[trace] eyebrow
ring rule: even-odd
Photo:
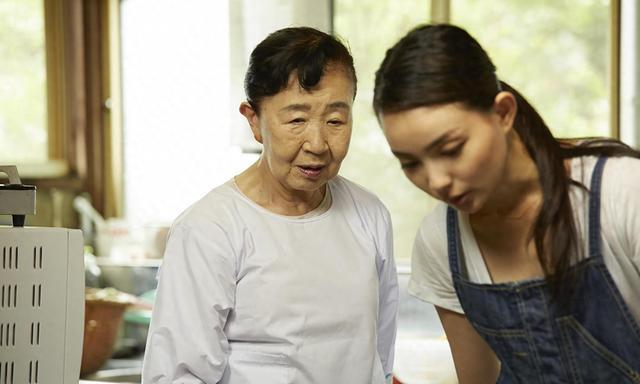
[[[291,104],[284,107],[279,110],[281,111],[309,111],[312,107],[308,104],[301,104],[297,103],[299,104]]]
[[[299,103],[291,104],[284,107],[279,110],[283,112],[300,111],[307,112],[311,110],[311,105],[307,104]],[[329,104],[325,109],[325,111],[331,110],[342,109],[349,110],[350,108],[349,104],[343,101],[337,101]]]
[[[338,101],[331,103],[327,106],[325,110],[344,109],[349,110],[350,108],[349,104],[345,102],[341,101]]]
[[[437,147],[441,145],[445,142],[450,138],[451,134],[456,129],[453,129],[444,133],[432,142],[428,144],[423,148],[422,153],[426,153]],[[397,157],[410,157],[412,156],[404,152],[396,151],[391,152]]]

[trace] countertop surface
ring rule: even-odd
[[[79,384],[119,384],[117,383],[110,382],[104,381],[95,381],[79,380]],[[122,384],[121,382],[120,384]]]

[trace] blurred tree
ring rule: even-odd
[[[1,0],[0,5],[0,75],[0,163],[33,162],[45,161],[48,157],[47,148],[45,42],[44,29],[44,9],[42,0]]]
[[[476,0],[452,0],[452,22],[465,28],[480,41],[497,66],[499,76],[522,92],[538,110],[555,134],[560,137],[591,136],[610,136],[609,119],[610,110],[609,101],[609,0],[493,0],[489,8],[486,1]]]

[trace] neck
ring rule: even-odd
[[[278,214],[290,216],[297,216],[302,215],[311,211],[319,206],[324,198],[326,188],[324,186],[312,191],[296,190],[284,185],[274,177],[269,168],[267,162],[260,158],[257,162],[235,177],[235,181],[240,191],[257,204],[270,211]]]
[[[537,166],[528,153],[518,135],[514,133],[502,179],[492,196],[478,212],[473,215],[479,218],[492,216],[496,218],[520,218],[532,212],[536,212],[542,201],[542,193]]]

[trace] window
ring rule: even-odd
[[[126,217],[133,222],[141,224],[154,221],[171,222],[181,211],[201,197],[214,186],[222,183],[249,165],[238,148],[230,148],[228,36],[228,6],[226,2],[194,1],[178,7],[174,4],[145,1],[123,0],[121,4],[121,16],[124,135],[124,200]]]
[[[48,160],[47,105],[44,9],[43,0],[5,0],[0,3],[0,45],[0,117],[0,163],[42,163]]]
[[[71,131],[67,128],[68,102],[72,94],[65,83],[65,74],[72,72],[65,49],[69,44],[64,40],[67,33],[65,14],[65,3],[39,0],[8,0],[0,2],[0,52],[2,59],[0,66],[0,163],[18,164],[20,176],[32,179],[62,177],[68,173],[69,145],[65,135]]]
[[[115,41],[110,23],[115,0],[95,2],[73,1],[8,0],[0,2],[0,57],[0,163],[18,164],[18,170],[24,182],[38,186],[38,214],[29,221],[29,225],[77,226],[77,218],[74,211],[65,204],[77,193],[83,191],[90,192],[94,205],[101,212],[113,217],[115,211],[113,174],[118,173],[116,156],[112,156],[112,127],[117,124],[111,95],[112,83],[117,77],[109,60]]]
[[[467,29],[487,51],[497,68],[498,76],[519,90],[538,111],[557,137],[594,136],[610,136],[612,132],[610,125],[610,51],[609,0],[564,1],[550,0],[494,0],[489,7],[484,0],[451,0],[451,22]]]

